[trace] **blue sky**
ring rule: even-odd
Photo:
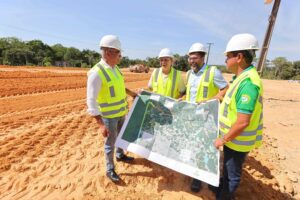
[[[273,4],[264,4],[264,0],[187,0],[183,1],[167,0],[111,0],[107,1],[99,0],[12,0],[6,1],[0,0],[0,37],[14,36],[25,41],[35,39],[39,39],[50,45],[58,43],[68,47],[72,46],[81,49],[90,49],[98,51],[99,39],[106,34],[113,34],[118,35],[122,43],[123,50],[123,56],[127,56],[132,59],[157,56],[161,48],[169,47],[175,53],[182,55],[186,54],[193,42],[200,42],[204,44],[210,42],[214,43],[211,47],[211,53],[209,57],[209,64],[224,64],[225,58],[223,54],[228,41],[234,34],[247,32],[254,34],[262,45],[272,7]],[[300,0],[282,0],[274,30],[267,58],[272,60],[280,55],[291,61],[300,60]]]

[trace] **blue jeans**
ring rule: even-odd
[[[110,118],[102,118],[104,124],[109,131],[110,133],[108,137],[106,137],[105,142],[104,148],[106,163],[106,171],[108,172],[114,170],[114,152],[115,144],[117,137],[124,122],[125,117],[123,116],[124,117]],[[123,149],[119,148],[117,148],[116,151],[116,155],[117,157],[121,157],[124,154]]]
[[[224,146],[224,153],[223,172],[223,176],[222,181],[220,184],[220,189],[218,193],[217,194],[217,200],[230,200],[234,198],[234,194],[239,185],[241,178],[242,170],[242,166],[247,156],[248,152],[239,152],[231,149],[226,146]]]

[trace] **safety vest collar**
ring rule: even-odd
[[[250,66],[243,70],[241,74],[239,76],[235,75],[232,77],[232,81],[230,82],[232,82],[244,73],[252,69],[253,68],[255,67],[252,65],[250,65]]]

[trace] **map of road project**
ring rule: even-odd
[[[218,135],[218,115],[219,103],[216,99],[199,105],[183,101],[179,102],[171,98],[148,92],[143,91],[140,96],[135,99],[134,103],[117,139],[116,146],[123,148],[123,149],[134,153],[154,162],[174,170],[205,182],[211,185],[219,186],[219,159],[220,155],[218,150],[214,146],[214,141]]]

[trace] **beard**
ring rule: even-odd
[[[192,66],[191,64],[191,69],[195,72],[197,72],[201,69],[202,65],[198,64],[193,64]]]

